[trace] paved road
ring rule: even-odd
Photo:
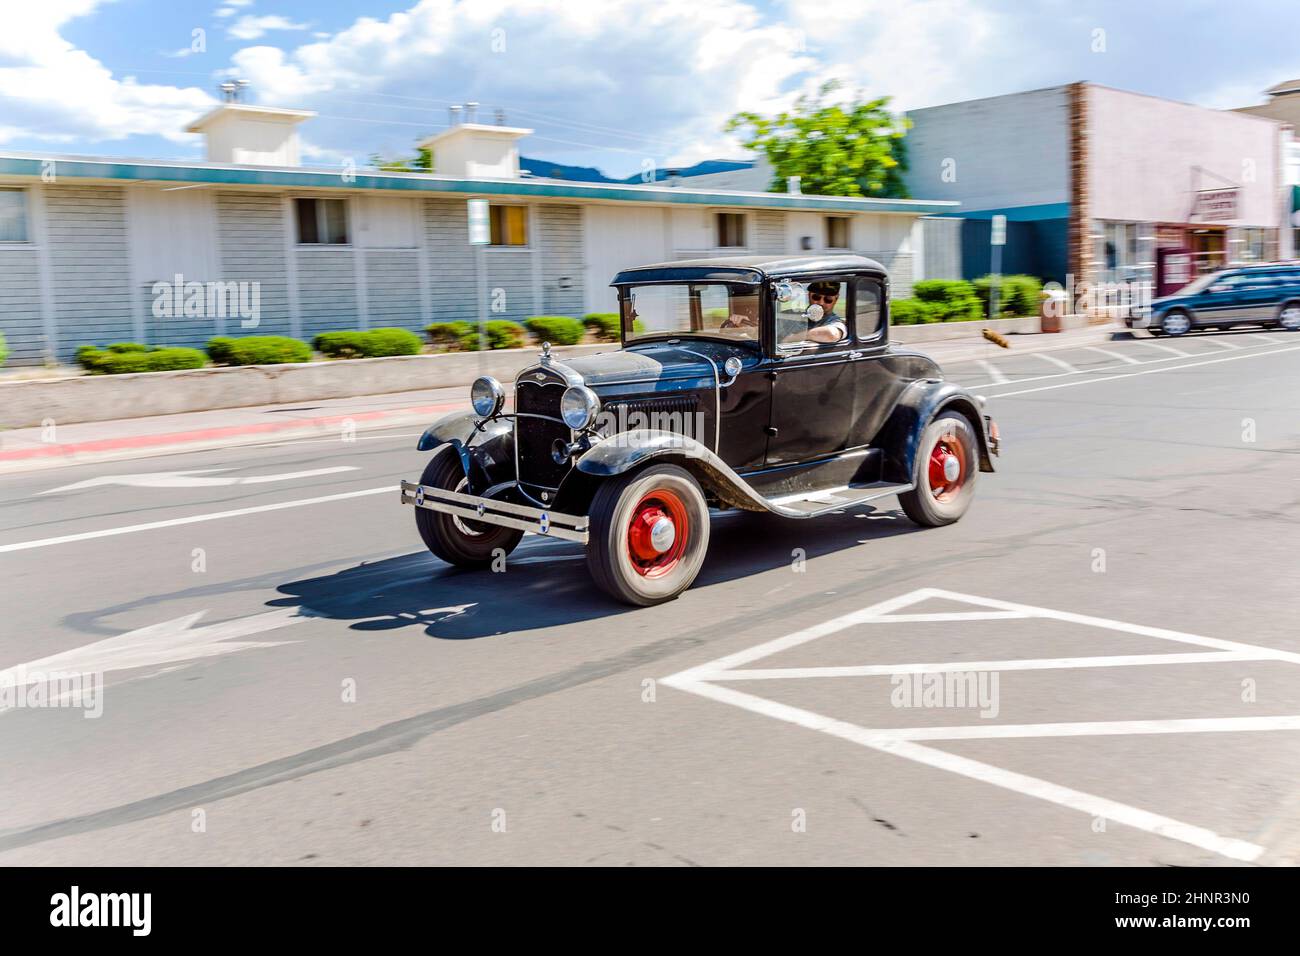
[[[955,527],[922,531],[885,506],[798,523],[748,515],[718,516],[709,558],[698,584],[674,604],[636,611],[607,603],[588,583],[577,545],[527,537],[504,573],[455,573],[420,549],[410,514],[387,489],[422,466],[408,430],[205,452],[0,477],[0,667],[103,672],[102,715],[90,719],[77,707],[13,707],[0,714],[0,864],[376,863],[757,864],[1279,864],[1300,862],[1300,640],[1295,623],[1300,474],[1300,335],[1237,333],[1127,342],[953,364],[948,374],[989,394],[1006,443],[997,475],[982,476],[974,509]]]

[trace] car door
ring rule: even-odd
[[[1200,295],[1201,302],[1195,307],[1195,318],[1198,325],[1228,324],[1249,319],[1249,301],[1246,290],[1249,284],[1256,295],[1258,284],[1248,274],[1236,273],[1221,277]]]
[[[848,357],[853,375],[855,392],[854,417],[849,443],[850,447],[868,444],[878,432],[893,409],[906,384],[885,362],[887,313],[885,307],[885,284],[878,277],[860,276],[853,280],[851,309],[856,344]]]
[[[799,334],[798,327],[806,304],[802,301],[785,305],[778,301],[774,309],[776,323],[771,367],[772,393],[766,461],[769,466],[803,461],[841,451],[849,446],[857,393],[855,375],[850,354],[857,351],[849,308],[849,276],[826,276],[802,280],[807,288],[821,282],[838,284],[840,292],[832,312],[844,321],[847,331],[845,337],[832,344],[809,344],[799,348],[788,342],[783,350],[781,340]]]

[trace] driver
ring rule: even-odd
[[[786,341],[810,341],[823,344],[835,344],[847,337],[847,327],[843,317],[835,314],[834,309],[840,296],[841,283],[831,280],[819,280],[811,283],[808,287],[809,305],[819,305],[823,311],[822,317],[811,324],[806,333],[789,336]]]

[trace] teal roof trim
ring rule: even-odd
[[[687,187],[652,188],[598,184],[461,179],[415,174],[357,172],[346,176],[341,172],[319,170],[155,163],[126,160],[44,158],[0,155],[0,176],[42,177],[51,162],[56,179],[93,179],[288,188],[389,190],[431,193],[578,199],[698,205],[866,212],[903,212],[923,215],[950,213],[961,204],[950,201],[905,200],[692,190]]]

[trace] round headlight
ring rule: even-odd
[[[499,412],[505,402],[505,394],[503,386],[494,378],[490,376],[484,376],[475,380],[471,387],[471,403],[474,410],[477,414],[485,418],[493,416]]]
[[[592,390],[584,386],[572,386],[565,391],[561,400],[561,416],[566,424],[573,430],[580,430],[588,427],[593,423],[600,411],[600,400]]]

